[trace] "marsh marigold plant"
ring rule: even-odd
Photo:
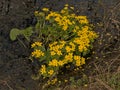
[[[84,63],[85,65],[86,60],[86,56],[90,51],[92,48],[92,44],[97,37],[97,35],[92,29],[86,16],[82,16],[72,13],[73,7],[70,7],[66,4],[64,8],[59,12],[50,11],[48,8],[44,8],[43,7],[42,12],[35,11],[35,15],[37,18],[37,23],[35,27],[36,33],[37,31],[36,41],[31,44],[31,47],[33,50],[31,54],[31,56],[32,60],[36,59],[38,60],[40,64],[40,68],[38,72],[39,77],[40,76],[43,76],[44,78],[51,77],[55,75],[60,74],[59,71],[64,65],[68,64],[72,65],[71,64],[78,68],[80,67],[81,68]]]

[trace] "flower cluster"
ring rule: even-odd
[[[44,56],[44,52],[43,52],[40,50],[37,49],[32,52],[32,57],[39,58],[42,56]]]
[[[53,19],[55,23],[56,23],[60,26],[61,26],[64,31],[66,30],[70,30],[68,29],[72,27],[70,26],[77,25],[77,23],[82,24],[88,24],[88,21],[86,16],[77,16],[74,14],[69,14],[68,7],[68,5],[64,5],[66,6],[61,10],[61,13],[59,13],[51,11],[50,12],[46,17],[46,20],[50,20]],[[75,20],[77,21],[74,21]]]
[[[43,12],[39,12],[37,11],[36,10],[35,15],[38,19],[37,27],[38,25],[40,28],[39,40],[42,42],[35,42],[30,46],[33,48],[33,52],[31,54],[32,59],[33,57],[39,60],[41,64],[40,70],[39,71],[39,75],[41,75],[46,78],[47,77],[51,77],[58,74],[60,69],[65,65],[68,64],[72,64],[76,66],[77,68],[80,67],[80,69],[82,65],[85,64],[85,60],[86,60],[84,56],[89,53],[90,49],[92,49],[91,47],[92,43],[97,36],[97,35],[92,29],[90,26],[90,25],[86,16],[82,16],[76,15],[73,13],[71,13],[71,9],[75,9],[72,7],[70,7],[66,4],[64,8],[59,12],[49,11],[49,9],[47,8],[42,8]],[[43,17],[42,18],[42,19],[39,18]],[[43,60],[44,62],[44,63],[42,62]],[[45,20],[42,20],[43,19]],[[43,21],[40,21],[41,20]],[[55,81],[56,83],[56,80]]]
[[[34,42],[31,46],[31,48],[34,48],[34,50],[31,54],[32,57],[39,58],[43,56],[44,56],[44,52],[39,49],[36,48],[42,46],[42,43],[40,42]]]

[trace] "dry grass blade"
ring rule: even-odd
[[[120,65],[117,70],[117,72],[120,72]]]
[[[102,85],[105,86],[106,89],[111,90],[115,90],[111,88],[111,87],[101,80],[97,78],[94,79]]]
[[[8,82],[4,80],[0,80],[0,83],[7,86],[9,89],[10,90],[14,90],[8,83]]]

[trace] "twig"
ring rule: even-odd
[[[10,89],[8,90],[13,90],[13,88],[6,82],[8,81],[0,80],[1,84],[2,82],[4,86],[5,85]]]
[[[115,90],[113,89],[108,85],[101,80],[97,78],[94,79],[99,82],[101,85],[105,86],[105,88],[107,88],[109,90]]]

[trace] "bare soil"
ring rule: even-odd
[[[94,63],[98,66],[102,66],[102,68],[106,68],[106,61],[107,63],[114,62],[110,65],[113,65],[111,71],[112,72],[116,71],[120,65],[120,12],[119,14],[120,6],[119,0],[110,0],[108,3],[107,0],[102,0],[105,2],[99,2],[96,0],[45,0],[0,0],[0,90],[38,90],[40,81],[36,81],[31,79],[31,75],[33,74],[33,66],[38,65],[35,63],[31,63],[28,58],[28,57],[30,53],[30,45],[25,39],[21,37],[21,38],[24,42],[27,47],[25,48],[18,40],[14,41],[11,41],[9,37],[10,30],[13,28],[17,28],[21,29],[25,28],[29,26],[34,26],[36,22],[36,20],[33,14],[35,10],[39,10],[44,7],[48,7],[52,10],[57,11],[63,8],[65,3],[67,3],[75,8],[75,13],[81,15],[87,15],[91,23],[95,24],[95,31],[99,34],[99,38],[95,41],[93,49],[93,52],[91,56],[91,58],[87,63],[93,68],[88,68],[87,66],[83,66],[86,68],[85,72],[88,76],[89,75],[94,73],[90,73],[94,70]]]

